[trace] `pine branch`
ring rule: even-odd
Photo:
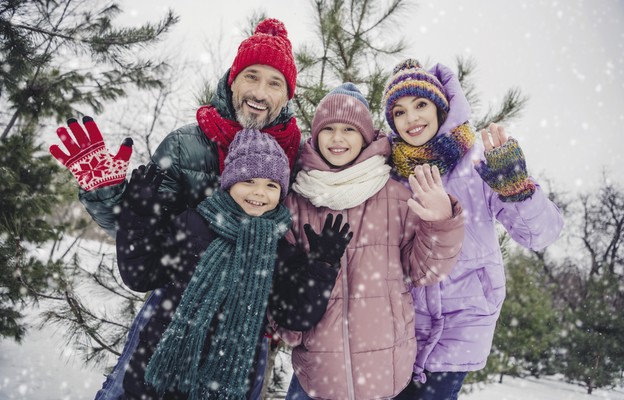
[[[511,120],[520,116],[522,110],[528,102],[528,97],[522,94],[521,90],[518,88],[512,88],[507,91],[498,110],[494,111],[490,108],[486,114],[479,120],[475,124],[475,128],[478,130],[484,129],[491,123],[502,123]]]

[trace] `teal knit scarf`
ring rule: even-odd
[[[177,390],[189,394],[189,400],[212,398],[244,399],[246,391],[246,379],[251,369],[255,349],[264,317],[271,287],[278,240],[290,228],[291,218],[288,209],[281,204],[275,209],[259,217],[250,217],[239,207],[228,193],[217,190],[213,196],[201,202],[196,210],[210,223],[210,227],[216,234],[200,260],[169,326],[164,333],[147,367],[145,379],[161,394],[169,390]],[[215,326],[205,360],[201,362],[201,357],[211,323]]]

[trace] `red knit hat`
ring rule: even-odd
[[[290,100],[293,97],[296,86],[296,81],[297,71],[292,50],[291,44],[287,36],[287,32],[283,23],[276,19],[266,19],[258,24],[253,35],[243,41],[239,46],[238,51],[231,68],[227,84],[231,85],[235,78],[242,70],[251,65],[257,64],[268,65],[278,70],[283,74],[288,86],[288,96]]]

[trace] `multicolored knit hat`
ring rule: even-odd
[[[283,150],[272,136],[258,130],[252,129],[244,129],[238,132],[230,145],[228,154],[224,162],[224,167],[221,177],[221,190],[227,190],[236,183],[255,178],[271,179],[279,183],[281,187],[280,200],[284,199],[288,191],[290,172],[289,162]]]
[[[276,19],[266,19],[258,24],[253,35],[243,41],[239,46],[237,54],[231,67],[227,85],[231,85],[235,78],[242,70],[251,65],[257,64],[268,65],[278,70],[283,74],[288,86],[288,96],[290,100],[294,96],[296,85],[297,69],[295,63],[291,43],[288,38],[288,34],[283,23]]]
[[[424,69],[416,59],[406,59],[394,67],[392,74],[387,83],[384,91],[383,102],[385,109],[386,120],[393,131],[396,132],[392,114],[392,109],[397,101],[401,98],[407,96],[413,96],[427,99],[433,102],[437,108],[447,112],[449,111],[449,103],[443,86],[439,80],[435,76]]]
[[[311,135],[314,148],[318,150],[318,135],[322,128],[332,123],[343,123],[352,125],[357,128],[362,135],[367,146],[373,141],[375,134],[372,117],[367,100],[353,83],[348,82],[339,86],[327,94],[318,104],[312,124]]]

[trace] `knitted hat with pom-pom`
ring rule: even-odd
[[[449,103],[443,86],[436,76],[423,69],[419,62],[414,59],[406,59],[395,66],[385,88],[383,98],[386,119],[392,130],[396,132],[392,114],[392,109],[397,101],[402,97],[411,96],[427,99],[434,103],[437,108],[445,112],[449,112]]]
[[[271,179],[281,185],[280,201],[284,199],[288,191],[290,174],[289,162],[283,150],[272,136],[255,129],[243,129],[237,133],[229,147],[229,151],[224,163],[224,167],[221,177],[221,190],[227,190],[236,183],[256,178]]]
[[[231,67],[228,82],[230,86],[238,74],[247,67],[253,65],[258,64],[271,66],[282,73],[288,86],[288,96],[290,100],[293,97],[296,86],[297,71],[292,50],[292,45],[288,38],[288,34],[283,23],[276,19],[266,19],[258,24],[253,35],[243,41],[239,46],[237,54]]]
[[[373,141],[375,134],[372,117],[367,100],[353,83],[348,82],[339,86],[327,94],[319,103],[316,109],[311,129],[312,144],[317,150],[318,146],[318,136],[321,130],[328,125],[334,123],[344,123],[356,127],[364,139],[367,146]]]

